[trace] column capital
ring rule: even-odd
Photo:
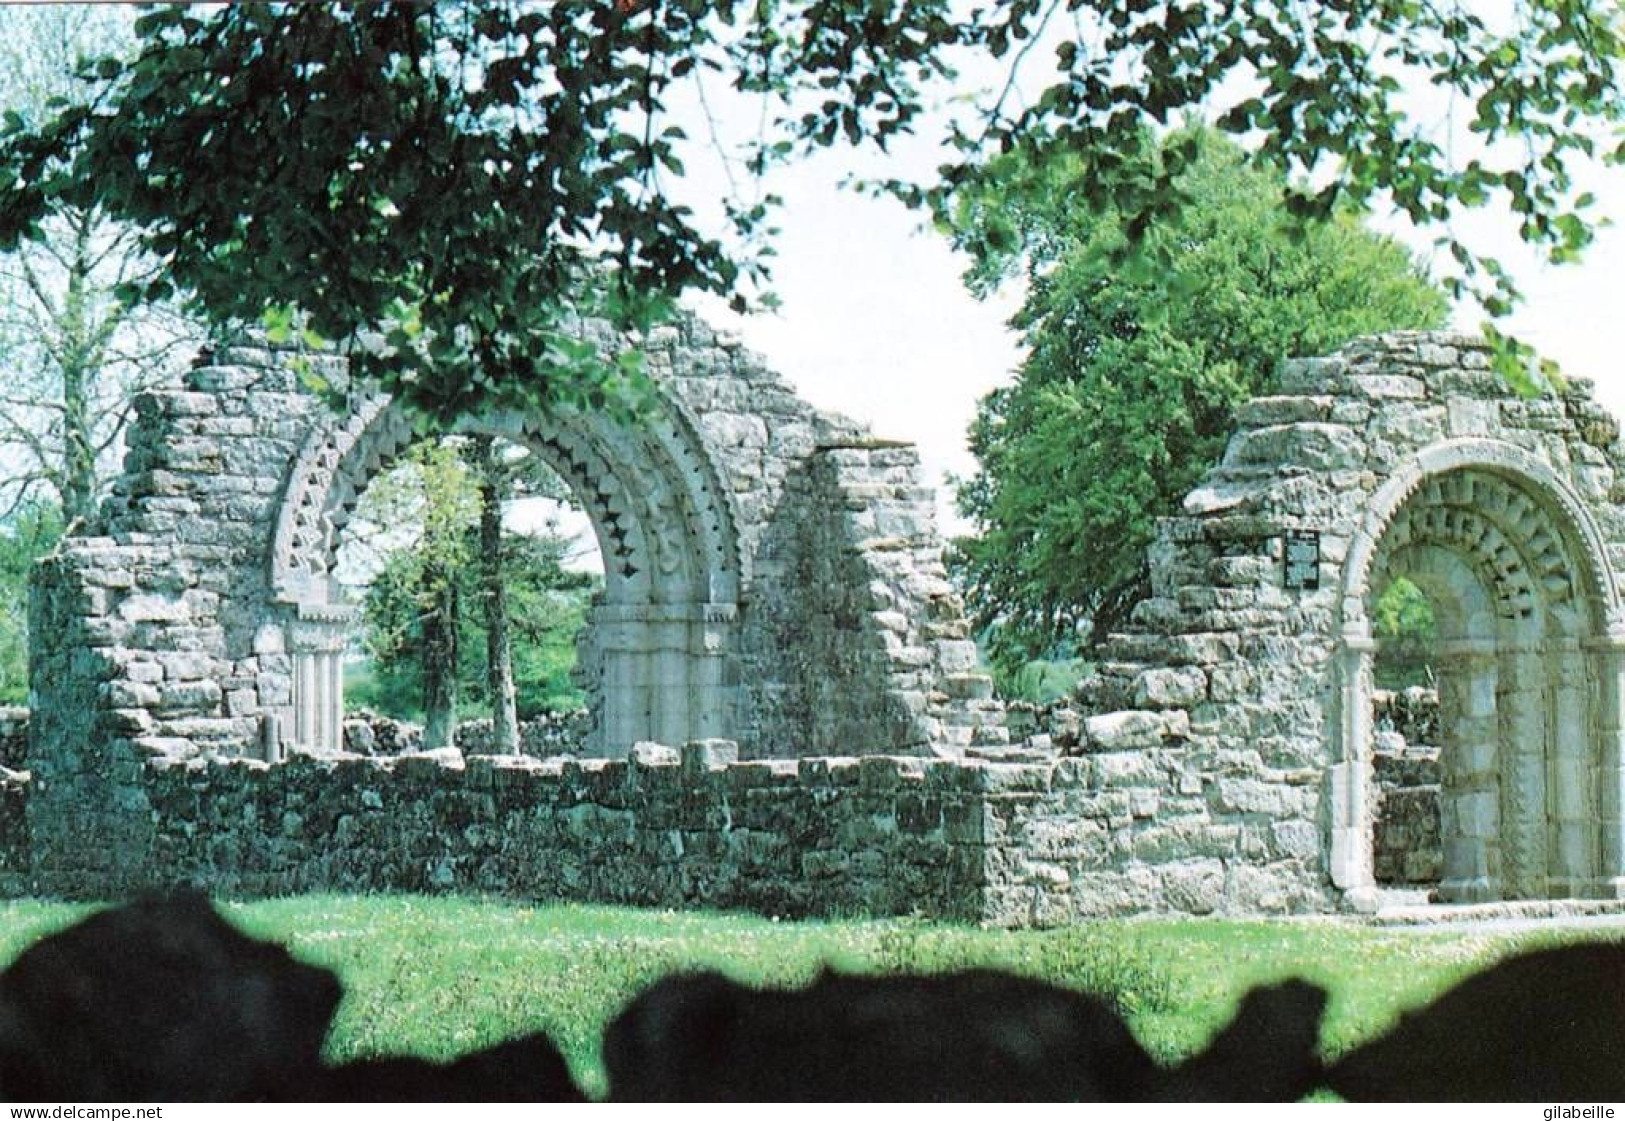
[[[1371,633],[1368,621],[1362,614],[1345,618],[1340,633],[1341,642],[1344,649],[1359,651],[1375,650],[1376,643]]]
[[[1601,634],[1587,637],[1580,643],[1587,649],[1609,652],[1625,652],[1625,623],[1611,622]]]

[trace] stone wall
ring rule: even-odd
[[[1204,913],[1288,913],[1323,904],[1320,895],[1294,894],[1235,854],[1262,843],[1238,827],[1225,844],[1206,848],[1166,817],[1189,813],[1201,799],[1197,783],[1172,798],[1164,792],[1172,760],[1154,753],[1122,752],[1038,764],[872,757],[722,763],[730,752],[698,743],[680,752],[647,745],[628,760],[543,760],[478,756],[449,766],[440,758],[300,759],[276,767],[251,760],[190,763],[166,768],[148,788],[158,826],[159,862],[174,880],[248,896],[308,890],[486,891],[541,899],[746,909],[785,916],[914,915],[1018,927],[1161,909]]]
[[[334,526],[409,434],[387,406],[320,423],[272,356],[230,353],[194,373],[189,390],[144,401],[126,475],[98,536],[69,539],[43,570],[31,604],[37,708],[29,743],[29,882],[54,892],[92,895],[181,880],[242,892],[355,887],[505,890],[526,896],[748,907],[788,914],[919,913],[1013,925],[1138,912],[1287,913],[1374,906],[1376,785],[1369,600],[1389,574],[1412,573],[1440,610],[1442,636],[1439,795],[1442,886],[1463,899],[1625,893],[1625,530],[1619,429],[1576,378],[1560,396],[1524,400],[1497,379],[1483,343],[1454,336],[1390,335],[1282,368],[1279,393],[1244,406],[1224,460],[1161,526],[1149,558],[1152,592],[1070,705],[1017,716],[1017,745],[981,674],[942,566],[915,454],[807,409],[744,352],[689,323],[656,346],[651,362],[671,388],[667,414],[637,436],[510,417],[496,427],[557,457],[573,486],[601,468],[593,513],[613,575],[587,645],[600,699],[597,747],[633,730],[730,726],[743,763],[640,747],[634,760],[357,759],[319,742],[282,763],[260,762],[262,733],[316,694],[327,712],[343,608],[322,598]],[[1310,544],[1307,563],[1287,559],[1288,538]],[[293,464],[279,483],[264,478],[271,461]]]
[[[1373,827],[1373,871],[1377,883],[1413,887],[1436,886],[1441,878],[1443,859],[1441,836],[1441,766],[1439,742],[1439,699],[1436,690],[1414,687],[1399,691],[1376,690],[1374,697],[1373,777],[1377,795]]]
[[[1000,742],[999,713],[943,571],[932,496],[910,446],[872,440],[858,424],[812,409],[748,351],[688,318],[644,341],[656,397],[635,425],[566,410],[470,417],[464,428],[522,442],[558,470],[592,519],[606,567],[604,599],[592,609],[580,652],[594,719],[582,749],[612,756],[643,740],[735,739],[746,758],[860,754],[956,756],[971,744]],[[36,875],[121,889],[158,877],[148,789],[150,772],[200,759],[277,759],[293,750],[328,752],[343,749],[342,658],[357,609],[341,600],[331,575],[337,538],[367,483],[421,435],[403,409],[357,388],[355,408],[336,414],[300,388],[302,375],[286,353],[247,344],[205,355],[180,388],[139,398],[124,468],[96,522],[39,566],[32,602],[32,763],[38,782],[29,803]],[[331,385],[346,383],[341,360],[308,358]],[[582,330],[605,349],[627,345],[591,323]]]
[[[343,724],[343,750],[351,754],[369,756],[389,756],[421,751],[423,746],[423,728],[420,724],[398,720],[365,710],[357,710],[346,714]],[[536,758],[582,755],[591,727],[591,714],[585,709],[566,712],[549,712],[518,721],[519,753]],[[488,717],[461,720],[453,733],[453,743],[465,755],[494,755],[492,720]]]
[[[588,900],[639,905],[731,907],[789,916],[850,913],[915,914],[978,920],[984,858],[983,815],[988,803],[979,770],[918,761],[852,758],[711,765],[715,745],[695,745],[683,753],[643,748],[630,760],[539,761],[479,756],[452,768],[430,758],[297,760],[281,767],[246,761],[185,764],[167,769],[151,786],[161,865],[173,876],[239,895],[319,890],[477,890],[547,899]]]
[[[1230,855],[1245,840],[1205,847],[1171,817],[1199,812],[1199,784],[1187,777],[1168,793],[1172,754],[1126,750],[1058,760],[941,760],[869,756],[731,762],[737,749],[714,741],[677,750],[640,744],[627,761],[415,753],[396,756],[300,755],[278,765],[242,758],[152,764],[143,787],[153,838],[148,886],[191,885],[242,897],[305,891],[481,891],[524,898],[746,909],[787,916],[910,915],[1020,927],[1160,910],[1242,914],[1311,910],[1320,900],[1290,894]],[[0,782],[0,892],[37,892],[23,810],[29,782]],[[109,872],[88,868],[77,881],[55,874],[51,889],[70,894],[108,894]]]
[[[26,892],[30,858],[26,811],[26,803],[30,782],[26,761],[28,711],[22,708],[0,707],[0,895],[11,896]]]
[[[935,524],[935,492],[919,483],[917,450],[895,441],[853,438],[821,446],[784,479],[779,515],[768,527],[758,552],[754,581],[789,593],[760,598],[749,616],[742,643],[742,705],[763,723],[756,748],[746,743],[747,754],[761,756],[765,745],[780,744],[780,755],[832,755],[850,751],[858,743],[877,753],[913,754],[923,741],[934,754],[956,755],[967,746],[1008,742],[989,676],[981,672],[963,613],[945,573]]]
[[[1620,567],[1625,558],[1619,425],[1592,401],[1589,383],[1576,378],[1557,396],[1522,399],[1496,377],[1483,342],[1455,336],[1401,334],[1359,341],[1331,358],[1287,362],[1279,377],[1279,394],[1245,404],[1222,463],[1184,501],[1182,515],[1164,521],[1149,555],[1152,596],[1135,610],[1130,629],[1110,638],[1097,676],[1083,685],[1085,749],[1136,747],[1165,774],[1150,829],[1178,831],[1180,842],[1149,855],[1157,864],[1212,853],[1232,906],[1257,884],[1300,907],[1374,906],[1370,596],[1381,591],[1385,572],[1414,573],[1452,626],[1445,728],[1463,747],[1447,753],[1445,853],[1456,860],[1457,898],[1614,893],[1623,869],[1618,650]],[[1310,565],[1287,564],[1288,535],[1308,540]],[[1589,677],[1600,690],[1588,709],[1581,688]],[[1076,869],[1069,878],[1074,892],[1089,881]],[[1564,788],[1543,786],[1549,772]]]

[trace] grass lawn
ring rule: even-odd
[[[406,1052],[446,1058],[527,1030],[544,1029],[557,1041],[589,1093],[604,1090],[596,1046],[603,1024],[646,983],[676,968],[711,965],[747,981],[792,984],[806,981],[826,962],[847,970],[926,970],[988,964],[1112,995],[1149,1048],[1166,1059],[1195,1050],[1230,1015],[1239,996],[1252,984],[1297,975],[1319,982],[1334,994],[1323,1033],[1323,1049],[1332,1055],[1382,1028],[1400,1012],[1516,947],[1565,939],[1625,936],[1619,931],[1506,935],[1396,932],[1323,921],[1220,921],[1165,919],[1102,922],[1043,932],[996,932],[903,920],[782,922],[742,915],[523,904],[507,900],[442,897],[319,895],[222,906],[227,916],[254,935],[283,941],[302,959],[337,970],[348,990],[328,1046],[332,1058]],[[36,938],[79,917],[87,908],[25,900],[0,903],[0,960],[8,961]]]

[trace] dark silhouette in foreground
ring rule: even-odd
[[[1326,994],[1300,981],[1254,991],[1206,1053],[1170,1070],[1156,1064],[1117,1013],[1099,998],[1008,974],[977,970],[938,976],[853,976],[825,973],[808,988],[794,991],[755,991],[712,972],[666,977],[635,999],[607,1029],[603,1048],[612,1101],[988,1101],[1295,1100],[1317,1086],[1320,1069],[1314,1050]]]
[[[312,1101],[359,1102],[586,1102],[573,1081],[561,1054],[548,1037],[539,1033],[511,1040],[443,1064],[407,1057],[364,1059],[330,1068],[305,1096]]]
[[[1511,957],[1463,981],[1426,1006],[1403,1016],[1392,1030],[1350,1052],[1329,1069],[1326,1084],[1350,1101],[1625,1101],[1625,944],[1581,944],[1539,950]]]
[[[295,961],[281,946],[251,939],[224,922],[202,896],[144,900],[97,914],[30,947],[0,977],[0,1093],[11,1100],[251,1100],[284,1096],[319,1067],[321,1048],[342,988],[331,972]]]
[[[603,1043],[612,1099],[624,1101],[774,1101],[1296,1100],[1323,1084],[1352,1100],[1619,1100],[1625,1097],[1625,945],[1583,944],[1522,953],[1469,978],[1324,1070],[1315,1052],[1326,992],[1299,980],[1254,989],[1244,997],[1233,1021],[1197,1056],[1168,1068],[1154,1061],[1110,1006],[1097,997],[986,969],[936,976],[853,976],[825,973],[806,989],[757,991],[710,972],[673,975],[644,990],[608,1027]],[[584,1100],[550,1038],[534,1033],[443,1063],[387,1056],[327,1067],[320,1052],[342,992],[336,976],[233,929],[201,896],[143,900],[99,914],[33,945],[0,976],[0,1095],[13,1100],[233,1101],[274,1100],[471,1102]]]
[[[369,1059],[329,1069],[320,1054],[343,989],[330,971],[296,961],[279,945],[249,938],[221,919],[201,895],[143,900],[97,914],[32,946],[0,976],[0,1095],[9,1100],[150,1101],[583,1101],[552,1041],[539,1034],[513,1040],[442,1065],[414,1058]]]

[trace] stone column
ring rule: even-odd
[[[292,652],[293,664],[292,690],[294,719],[293,744],[304,746],[314,744],[317,737],[315,724],[317,709],[315,702],[315,662],[309,651],[297,649]]]
[[[1336,663],[1338,678],[1338,733],[1340,741],[1340,760],[1331,767],[1332,826],[1330,872],[1334,885],[1344,891],[1351,904],[1361,910],[1374,910],[1376,897],[1372,863],[1371,814],[1369,803],[1372,725],[1371,692],[1371,663],[1376,644],[1362,624],[1346,626]]]
[[[651,655],[653,678],[650,685],[653,738],[664,744],[679,748],[695,736],[690,728],[689,705],[690,684],[689,673],[691,659],[688,644],[691,610],[678,607],[664,609],[659,617],[649,623],[650,638],[655,648]]]
[[[1441,901],[1461,903],[1497,900],[1502,892],[1500,841],[1501,822],[1498,765],[1499,727],[1496,712],[1496,659],[1493,639],[1464,639],[1440,644],[1441,830],[1444,869],[1439,890]]]
[[[1596,825],[1596,789],[1594,781],[1596,738],[1592,733],[1589,662],[1593,657],[1574,638],[1567,638],[1548,647],[1545,657],[1552,683],[1552,726],[1549,738],[1550,763],[1548,773],[1550,796],[1549,893],[1556,898],[1588,895],[1598,874],[1597,859],[1600,842]]]
[[[327,703],[324,710],[327,721],[324,743],[334,750],[343,749],[343,724],[344,710],[343,687],[343,657],[348,637],[345,633],[337,648],[326,653],[327,687],[326,691]]]
[[[307,750],[337,750],[342,748],[343,694],[343,655],[359,610],[348,605],[299,604],[289,628],[289,648],[293,662],[294,744]]]
[[[728,680],[728,661],[733,647],[732,636],[738,609],[729,603],[707,603],[701,609],[699,618],[693,625],[695,636],[692,646],[695,662],[690,678],[692,691],[691,718],[694,738],[738,738],[738,730],[734,725],[734,683]]]
[[[591,746],[595,754],[611,757],[624,757],[634,743],[652,737],[648,713],[647,644],[647,605],[629,604],[603,604],[595,610],[591,624],[594,629],[593,642],[599,654],[601,673],[597,742]]]
[[[1625,624],[1615,623],[1609,627],[1607,634],[1592,644],[1592,662],[1598,686],[1596,721],[1596,737],[1599,742],[1597,780],[1598,831],[1601,839],[1601,865],[1593,893],[1606,898],[1625,899]]]
[[[701,604],[606,604],[596,608],[591,620],[593,646],[601,668],[596,754],[620,757],[637,741],[654,740],[677,748],[694,739],[732,737],[731,687],[726,683],[726,666],[736,609],[731,605]]]
[[[1499,649],[1495,711],[1499,744],[1500,850],[1502,874],[1501,897],[1508,899],[1538,899],[1548,897],[1549,835],[1548,815],[1549,707],[1555,700],[1548,688],[1556,676],[1539,647],[1521,646]]]

